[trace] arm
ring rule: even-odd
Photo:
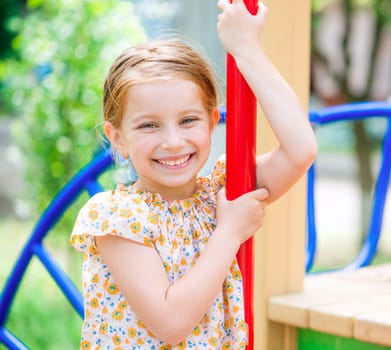
[[[234,58],[239,69],[255,95],[278,141],[278,146],[270,152],[257,157],[256,167],[257,173],[257,187],[266,187],[270,194],[268,202],[272,202],[282,195],[304,174],[315,158],[317,150],[316,140],[307,116],[294,92],[272,64],[261,47],[259,39],[266,19],[267,10],[261,3],[257,15],[253,16],[248,12],[242,0],[235,0],[232,5],[226,0],[219,0],[219,6],[222,11],[219,17],[218,30],[221,42],[226,49]]]
[[[188,273],[174,283],[170,283],[159,256],[154,249],[117,236],[95,237],[98,249],[125,298],[149,330],[158,338],[167,343],[175,344],[187,337],[207,312],[221,288],[224,280],[241,243],[251,236],[261,226],[263,218],[264,199],[267,198],[267,191],[261,189],[244,195],[233,201],[227,201],[222,190],[218,195],[218,202],[217,215],[218,224],[203,253]]]

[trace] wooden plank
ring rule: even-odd
[[[384,310],[385,307],[391,309],[391,285],[387,285],[379,288],[375,288],[360,295],[356,295],[351,299],[355,300],[345,302],[312,307],[309,312],[309,328],[319,331],[347,337],[353,337],[354,319],[362,314]],[[383,292],[383,296],[379,294]]]
[[[391,346],[391,307],[388,305],[383,308],[383,311],[371,312],[364,314],[355,317],[354,322],[354,337],[359,340],[384,345]],[[391,295],[388,296],[391,298]]]
[[[296,292],[302,290],[304,277],[305,213],[306,185],[304,177],[288,194],[268,208],[263,228],[256,236],[254,241],[255,255],[254,305],[255,313],[255,327],[254,348],[258,350],[294,350],[296,346],[296,333],[294,329],[285,325],[277,324],[268,320],[267,311],[267,301],[270,296],[290,292]],[[298,95],[304,106],[308,106],[309,94],[310,4],[310,0],[266,0],[265,3],[269,10],[265,31],[262,36],[262,44],[267,54]],[[272,131],[262,117],[258,127],[257,152],[260,154],[268,151],[276,145],[276,140]]]
[[[311,329],[340,336],[357,338],[358,340],[378,344],[391,345],[391,264],[369,267],[350,272],[330,273],[306,278],[304,292],[278,296],[270,298],[268,305],[269,318],[274,321],[303,328]]]

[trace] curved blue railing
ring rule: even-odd
[[[99,154],[85,167],[61,190],[41,216],[30,237],[23,249],[6,283],[1,295],[0,304],[0,344],[2,343],[10,349],[28,349],[28,347],[6,328],[6,322],[16,293],[28,266],[34,256],[38,258],[52,277],[73,307],[79,315],[83,316],[83,306],[82,297],[79,291],[74,284],[58,265],[45,248],[43,244],[43,240],[67,209],[77,198],[82,192],[86,191],[91,195],[103,190],[96,179],[108,168],[113,164],[113,160],[109,151],[104,151]]]
[[[38,258],[55,281],[67,299],[79,315],[83,316],[83,304],[80,292],[69,278],[50,255],[43,245],[43,240],[73,202],[85,191],[92,195],[103,190],[97,180],[101,174],[113,165],[113,160],[109,151],[102,151],[72,179],[64,187],[56,196],[42,215],[25,245],[3,289],[0,299],[0,344],[4,344],[9,349],[29,349],[19,338],[6,328],[7,319],[11,309],[14,298],[30,262],[34,257]],[[311,121],[315,126],[345,120],[356,120],[374,117],[382,117],[388,119],[388,126],[385,136],[382,161],[376,184],[371,223],[367,238],[359,255],[347,268],[351,269],[360,267],[369,264],[375,254],[380,234],[386,195],[390,177],[391,147],[391,103],[371,102],[367,103],[352,104],[328,108],[309,113]],[[306,271],[310,270],[314,261],[316,249],[316,226],[314,192],[315,170],[314,164],[308,172],[307,242]],[[225,120],[225,113],[222,108],[221,113],[223,123]]]
[[[310,118],[311,122],[315,127],[338,122],[364,120],[370,118],[382,118],[387,120],[387,128],[384,135],[379,169],[376,178],[373,197],[372,208],[370,223],[366,237],[358,256],[342,270],[353,270],[370,264],[376,254],[382,226],[384,209],[390,180],[391,158],[391,103],[385,102],[366,102],[349,104],[326,108],[310,113]],[[315,201],[314,186],[316,173],[314,163],[308,172],[307,195],[307,239],[306,262],[306,271],[309,272],[313,265],[316,249],[316,232]]]

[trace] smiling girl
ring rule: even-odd
[[[71,245],[85,253],[83,269],[83,286],[85,314],[80,348],[107,349],[243,349],[247,342],[247,327],[244,317],[241,274],[235,257],[241,244],[254,234],[262,224],[265,206],[285,193],[306,171],[316,155],[316,143],[311,127],[296,96],[267,58],[259,42],[267,11],[262,4],[254,17],[248,12],[242,0],[231,2],[221,0],[218,30],[222,44],[235,59],[238,67],[256,96],[279,142],[275,150],[257,157],[257,189],[232,201],[225,199],[225,159],[219,158],[210,176],[204,177],[197,175],[209,157],[211,136],[219,118],[216,89],[210,68],[202,57],[186,44],[175,40],[156,41],[132,47],[119,56],[110,69],[104,86],[104,131],[114,150],[131,161],[138,175],[138,180],[130,185],[119,185],[116,190],[97,194],[80,210],[71,238]]]

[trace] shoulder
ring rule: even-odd
[[[88,201],[81,209],[77,217],[71,236],[71,243],[77,250],[86,250],[89,244],[93,244],[93,236],[115,235],[151,246],[156,230],[156,220],[151,219],[152,213],[150,209],[141,196],[135,193],[130,193],[126,190],[120,188],[116,190],[98,193],[91,197]]]

